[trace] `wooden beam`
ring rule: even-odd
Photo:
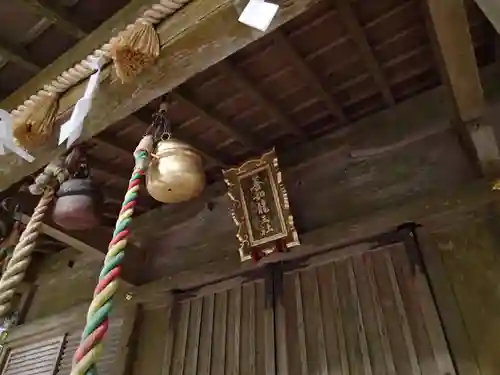
[[[316,74],[314,74],[303,58],[297,52],[280,30],[276,30],[272,35],[275,43],[290,61],[295,69],[303,76],[309,85],[327,106],[332,115],[336,118],[340,125],[343,125],[347,123],[347,119],[341,107],[334,99],[332,94],[325,88]]]
[[[49,81],[60,74],[67,69],[74,63],[82,60],[96,48],[108,42],[110,38],[119,30],[123,29],[129,24],[135,20],[137,16],[143,8],[157,3],[157,0],[132,0],[128,4],[106,21],[101,24],[98,28],[85,38],[81,40],[74,46],[42,70],[38,75],[34,77],[6,99],[1,102],[0,107],[6,110],[12,110],[22,103],[41,88]]]
[[[187,93],[177,90],[172,92],[172,98],[181,104],[186,106],[203,118],[209,120],[222,131],[228,134],[250,150],[257,151],[262,150],[261,146],[253,136],[243,131],[236,128],[218,115],[212,112],[210,109],[206,108],[192,99],[188,97]]]
[[[395,104],[395,100],[391,92],[390,86],[381,67],[376,58],[364,32],[363,28],[360,24],[350,4],[350,0],[333,0],[337,7],[338,12],[346,26],[354,42],[357,46],[365,63],[370,71],[375,80],[375,82],[381,91],[387,105],[392,106]]]
[[[500,35],[500,3],[496,0],[475,0],[476,3],[483,12],[486,17]]]
[[[46,224],[42,223],[41,227],[41,231],[47,235],[83,253],[87,254],[92,257],[97,258],[104,258],[104,253],[96,248],[89,245],[84,242],[69,235],[65,233],[60,230]],[[29,222],[30,218],[28,215],[22,213],[21,222],[26,225]]]
[[[450,218],[460,213],[465,213],[495,201],[500,201],[500,196],[491,191],[491,185],[485,181],[479,181],[466,187],[462,186],[453,190],[430,195],[389,210],[385,209],[364,216],[341,222],[337,222],[309,232],[300,234],[301,245],[293,249],[288,253],[276,254],[267,259],[270,263],[293,259],[302,256],[328,250],[365,239],[370,246],[369,238],[394,229],[405,222],[415,222],[430,230],[448,223]],[[137,287],[133,292],[137,303],[153,303],[170,291],[177,289],[187,289],[226,278],[235,277],[242,272],[252,270],[263,265],[250,262],[241,263],[236,250],[231,253],[234,242],[234,231],[215,238],[209,243],[204,244],[204,248],[216,249],[220,257],[215,257],[210,261],[196,267],[183,270],[174,274],[169,274],[157,281]]]
[[[30,10],[47,19],[54,24],[69,34],[73,36],[77,39],[83,38],[88,34],[72,22],[70,21],[72,17],[70,15],[63,7],[58,5],[55,3],[48,5],[45,1],[41,0],[20,0],[20,2],[30,9]]]
[[[264,35],[238,22],[238,17],[233,0],[197,0],[182,11],[175,14],[157,28],[162,46],[162,54],[154,66],[142,73],[133,84],[124,85],[116,80],[108,80],[102,83],[91,112],[87,118],[81,140],[85,140],[97,134],[112,124],[126,117],[159,96],[170,91],[197,73],[206,69]],[[114,31],[122,29],[137,17],[137,11],[146,5],[154,4],[158,0],[135,0],[48,67],[44,69],[33,79],[0,104],[3,109],[12,109],[33,94],[49,80],[69,67],[71,63],[82,59],[96,47],[106,42]],[[34,153],[36,160],[32,163],[28,163],[11,154],[1,157],[0,168],[0,191],[8,188],[11,184],[36,171],[65,151],[63,146],[56,148],[53,143]],[[315,0],[290,0],[280,11],[270,27],[269,31],[304,12],[317,2]],[[68,115],[76,102],[82,95],[88,82],[84,81],[61,96],[59,113],[62,121]],[[103,73],[109,75],[111,68],[107,67]]]
[[[451,94],[456,111],[456,115],[453,121],[463,149],[478,174],[483,175],[489,175],[496,174],[500,167],[500,153],[493,128],[490,124],[485,124],[483,118],[485,106],[485,101],[476,59],[465,8],[462,0],[451,1],[427,0],[428,16],[428,22],[439,61],[442,75]]]
[[[219,67],[222,74],[226,74],[238,86],[252,96],[253,99],[260,105],[265,108],[266,111],[274,117],[293,134],[294,134],[302,139],[306,139],[306,134],[299,126],[295,124],[293,119],[282,111],[274,100],[263,93],[236,67],[227,59],[220,62]]]
[[[0,40],[0,55],[10,61],[20,66],[25,69],[31,73],[38,73],[41,69],[38,65],[31,61],[26,52],[21,48],[13,46],[5,40]]]

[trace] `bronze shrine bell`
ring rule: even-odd
[[[147,173],[146,180],[147,189],[150,195],[155,199],[164,203],[179,203],[193,198],[199,195],[203,190],[206,182],[202,159],[198,151],[188,144],[172,138],[159,141],[156,147]]]
[[[99,190],[90,178],[74,178],[62,183],[57,193],[57,198],[53,212],[53,221],[58,225],[68,230],[83,230],[90,229],[96,226],[100,223],[100,216],[97,212],[102,201],[102,196]]]

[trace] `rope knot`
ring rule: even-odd
[[[146,170],[149,164],[149,156],[153,153],[154,141],[152,135],[145,135],[141,140],[136,148],[134,152],[134,156],[136,163],[136,169]]]

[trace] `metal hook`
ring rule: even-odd
[[[161,141],[170,139],[172,135],[171,128],[171,123],[166,115],[170,105],[170,102],[167,97],[163,97],[160,105],[157,111],[153,115],[153,119],[150,127],[147,131],[153,133],[153,137],[155,141]]]

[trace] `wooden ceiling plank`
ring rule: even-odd
[[[388,82],[382,69],[375,56],[362,27],[359,22],[350,4],[350,0],[333,0],[341,17],[347,28],[354,42],[358,48],[364,61],[375,80],[375,82],[381,91],[387,105],[391,106],[395,106],[395,100],[393,96]]]
[[[6,110],[12,110],[22,103],[41,88],[48,82],[56,77],[75,63],[83,59],[96,48],[109,41],[110,37],[115,35],[116,31],[124,29],[129,24],[135,20],[140,10],[147,6],[157,3],[157,0],[132,0],[128,4],[115,14],[111,18],[104,22],[95,30],[85,38],[79,41],[76,45],[66,52],[42,70],[38,75],[34,77],[15,92],[1,102],[0,107]]]
[[[0,40],[0,55],[5,58],[11,62],[20,66],[25,69],[31,73],[35,74],[39,72],[41,68],[31,60],[28,56],[26,52],[22,51],[22,49],[11,45],[6,40]]]
[[[500,2],[497,0],[475,0],[476,3],[483,12],[486,17],[500,35]]]
[[[478,174],[483,175],[497,174],[500,170],[500,152],[492,126],[483,122],[485,101],[477,63],[465,7],[462,0],[449,1],[435,0],[426,0],[427,10],[427,20],[435,50],[440,66],[443,79],[450,92],[456,111],[456,118],[452,121],[458,134],[463,149]]]
[[[21,0],[19,1],[32,11],[45,18],[62,29],[63,30],[77,39],[81,39],[85,37],[87,33],[79,27],[70,21],[71,18],[68,12],[61,6],[57,6],[56,4],[52,4],[48,5],[45,1],[37,0]]]
[[[324,102],[333,116],[338,120],[341,125],[346,124],[348,120],[343,111],[342,107],[335,101],[333,97],[323,85],[317,75],[313,73],[311,69],[305,61],[290,43],[280,30],[278,30],[272,34],[276,44],[292,63],[293,67],[305,78],[309,85]]]
[[[162,46],[162,53],[154,65],[140,74],[132,84],[124,85],[116,79],[108,79],[102,82],[93,105],[92,110],[89,114],[80,140],[84,141],[94,136],[113,124],[135,112],[156,98],[171,91],[191,77],[213,65],[265,35],[238,22],[238,17],[233,0],[197,0],[161,24],[157,28]],[[111,36],[135,20],[138,11],[145,6],[153,4],[158,0],[134,0],[85,38],[73,48],[47,67],[21,88],[4,100],[0,106],[4,109],[9,110],[16,107],[40,89],[45,84],[74,63],[86,57],[94,48],[108,41]],[[54,143],[50,143],[41,149],[34,152],[35,162],[28,163],[12,154],[1,157],[0,170],[0,190],[4,190],[17,181],[41,168],[55,158],[65,152],[65,146],[56,147]],[[317,0],[288,0],[286,6],[280,10],[269,28],[269,32],[306,11],[316,4]],[[87,80],[80,83],[61,96],[59,106],[59,120],[63,121],[69,116],[74,105],[82,96],[87,84]],[[103,74],[108,76],[113,68],[108,66],[104,69]]]
[[[293,134],[294,134],[304,141],[307,137],[303,129],[298,126],[291,117],[284,113],[282,109],[280,109],[277,103],[267,95],[257,88],[255,84],[248,79],[239,69],[226,59],[220,62],[219,65],[222,74],[229,76],[232,81],[242,89],[248,93],[251,97],[269,113],[274,117]]]
[[[194,99],[188,97],[186,93],[176,89],[172,94],[173,99],[186,106],[195,112],[201,117],[209,120],[222,131],[229,135],[252,151],[259,151],[263,149],[251,135],[236,128],[226,121],[220,118],[220,116],[214,113],[200,104],[195,102]]]

